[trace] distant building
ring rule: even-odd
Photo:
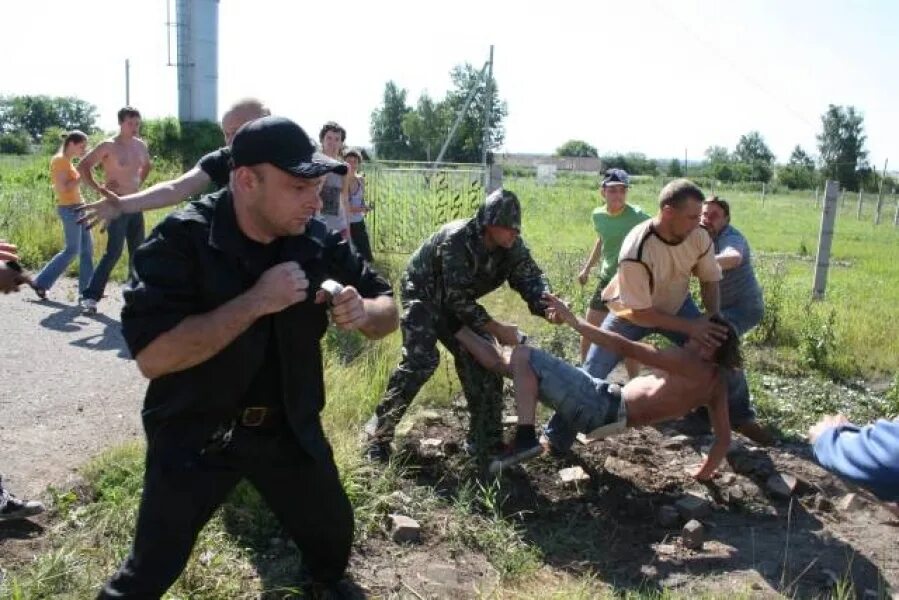
[[[495,153],[494,158],[495,164],[532,168],[536,169],[537,165],[544,164],[554,165],[560,171],[598,173],[602,170],[602,162],[600,158],[586,157],[562,157],[544,154],[500,153]]]

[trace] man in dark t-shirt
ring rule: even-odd
[[[119,197],[112,193],[106,193],[104,199],[84,206],[80,220],[89,228],[102,220],[104,228],[112,220],[124,214],[139,213],[149,210],[173,206],[193,196],[197,196],[207,190],[212,183],[216,190],[227,187],[230,173],[231,141],[238,128],[245,123],[269,115],[270,111],[258,99],[248,98],[237,102],[223,115],[221,124],[226,146],[204,155],[192,169],[176,179],[158,183],[140,192]]]

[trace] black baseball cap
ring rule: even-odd
[[[617,168],[610,168],[605,173],[602,182],[602,187],[617,186],[615,185],[629,187],[629,175],[625,170]]]
[[[268,163],[296,177],[311,179],[319,177],[328,173],[346,174],[347,168],[345,163],[335,160],[317,151],[309,137],[299,125],[287,118],[275,116],[267,116],[246,123],[237,130],[231,144],[231,159],[234,168],[264,163]]]

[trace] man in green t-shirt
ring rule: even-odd
[[[608,311],[601,297],[603,291],[617,271],[619,254],[622,242],[629,231],[636,225],[651,217],[638,207],[627,204],[627,193],[629,186],[629,175],[622,169],[613,168],[607,170],[603,178],[600,191],[605,204],[593,210],[592,219],[597,235],[597,239],[586,264],[578,276],[579,283],[584,286],[597,260],[601,260],[598,285],[589,305],[586,315],[587,322],[598,327],[601,324]],[[587,339],[582,337],[580,348],[581,362],[585,359],[590,343]],[[637,367],[626,360],[626,366],[631,377],[636,374]]]

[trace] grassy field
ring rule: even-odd
[[[813,263],[820,217],[810,193],[768,195],[763,205],[758,193],[718,191],[731,202],[734,224],[748,236],[768,298],[769,317],[748,345],[752,388],[763,417],[778,420],[786,432],[798,432],[828,409],[842,408],[860,420],[899,412],[893,375],[899,370],[899,309],[895,302],[899,288],[899,262],[893,260],[899,232],[891,226],[892,212],[878,228],[871,225],[870,206],[865,221],[856,221],[854,197],[838,215],[827,297],[823,302],[809,303]],[[52,527],[45,550],[33,562],[11,571],[0,588],[0,599],[87,598],[114,569],[128,549],[141,483],[142,447],[136,444],[110,450],[85,469],[85,487],[75,491],[54,491]],[[385,389],[386,381],[399,356],[399,334],[373,344],[330,331],[326,339],[326,373],[328,397],[324,418],[341,472],[357,513],[357,541],[380,535],[389,495],[398,489],[398,471],[372,472],[359,461],[358,431]],[[450,501],[428,488],[416,488],[413,500],[419,511],[444,510],[446,535],[458,548],[484,554],[498,574],[498,583],[483,594],[493,597],[546,598],[638,597],[667,598],[669,593],[617,591],[591,576],[575,577],[548,569],[537,549],[525,542],[514,521],[503,517],[495,491],[473,484]],[[295,574],[296,550],[272,553],[269,543],[279,529],[252,489],[241,487],[203,532],[190,565],[167,598],[256,598],[264,583],[274,598],[289,593],[290,576]],[[555,187],[540,187],[530,178],[508,178],[506,187],[518,193],[524,204],[524,236],[556,289],[583,308],[592,290],[572,282],[594,239],[589,215],[599,196],[589,178],[562,178]],[[0,237],[19,243],[25,265],[35,270],[60,247],[61,235],[43,165],[0,159]],[[542,345],[573,358],[576,338],[527,314],[522,302],[505,288],[484,300],[496,317],[516,322]],[[447,357],[417,400],[416,407],[447,406],[460,388]],[[640,181],[633,188],[630,201],[653,212],[660,182]],[[401,254],[379,256],[379,266],[396,282],[407,257]],[[836,381],[861,381],[853,397]],[[162,216],[157,213],[147,216],[150,225]],[[154,179],[164,177],[166,169],[156,169]],[[97,236],[97,257],[104,241]]]

